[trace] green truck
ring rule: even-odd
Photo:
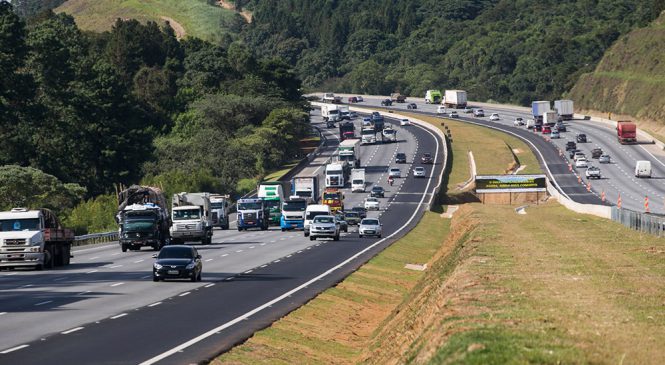
[[[281,182],[261,182],[257,189],[258,192],[257,197],[262,198],[268,207],[270,212],[269,224],[279,226],[281,219],[281,204],[285,197],[284,194],[282,184]]]

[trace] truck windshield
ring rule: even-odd
[[[155,227],[155,220],[150,220],[143,218],[145,219],[128,219],[124,221],[123,228],[124,231],[153,231]]]
[[[366,129],[362,131],[362,135],[375,135],[375,131],[372,129]]]
[[[282,209],[285,211],[290,211],[301,212],[306,210],[307,205],[306,201],[301,201],[293,202],[285,201],[284,203],[283,201]]]
[[[30,218],[28,219],[18,219],[4,220],[0,220],[0,231],[31,231],[40,229],[40,220],[37,218]]]
[[[260,202],[246,202],[244,203],[238,203],[238,210],[261,210],[262,208],[262,206]]]
[[[280,203],[280,201],[278,200],[266,200],[265,202],[267,207],[271,208],[271,209],[275,208],[279,209]]]
[[[354,179],[352,182],[352,184],[363,184],[364,182],[363,180],[359,179]]]
[[[211,209],[223,209],[225,204],[222,202],[214,202],[216,203],[211,203]]]
[[[312,195],[311,191],[307,190],[309,191],[296,191],[295,194],[296,195],[299,197],[307,198],[311,198],[312,196]]]
[[[200,217],[200,209],[187,209],[185,210],[174,210],[173,213],[173,219],[176,220],[186,220],[199,219]]]
[[[342,172],[341,170],[337,170],[329,169],[331,170],[326,170],[326,175],[338,175],[342,174]]]
[[[324,193],[323,199],[326,200],[338,200],[339,198],[339,194],[337,193]]]

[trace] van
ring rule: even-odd
[[[309,227],[315,217],[321,215],[332,215],[330,207],[327,205],[316,204],[312,204],[307,206],[305,213],[304,228],[304,236],[307,237],[309,236]]]
[[[643,161],[638,161],[636,162],[635,171],[635,177],[641,178],[643,177],[650,178],[652,173],[651,162],[642,160]]]
[[[529,129],[533,129],[535,125],[535,121],[532,119],[527,119],[526,124],[526,128]]]
[[[441,105],[437,107],[437,109],[436,113],[439,114],[445,114],[446,112],[446,107],[442,105]]]

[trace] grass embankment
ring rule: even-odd
[[[69,0],[55,10],[57,12],[64,12],[73,15],[80,29],[99,32],[110,30],[116,19],[136,19],[142,22],[153,21],[162,24],[165,18],[172,19],[184,28],[186,36],[193,36],[213,42],[219,42],[225,33],[229,33],[222,27],[233,23],[232,19],[236,16],[235,12],[216,5],[211,5],[205,0]]]

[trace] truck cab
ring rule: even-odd
[[[372,127],[366,127],[362,129],[361,136],[361,144],[372,144],[376,143],[376,132],[374,128]]]
[[[281,217],[281,211],[282,199],[285,197],[281,183],[277,182],[265,182],[260,184],[257,190],[258,192],[257,196],[263,199],[265,204],[269,210],[269,225],[280,225]]]
[[[224,230],[229,230],[229,203],[230,195],[211,195],[210,200],[212,216],[212,221],[213,227],[219,227]]]
[[[345,184],[345,178],[344,167],[342,163],[331,163],[326,166],[325,175],[325,187],[336,187],[343,188]]]
[[[166,243],[168,237],[165,236],[160,228],[162,216],[159,207],[150,203],[144,204],[133,204],[125,207],[121,215],[120,224],[119,242],[122,252],[126,252],[128,249],[133,250],[140,250],[143,246],[151,247],[156,251],[160,250]]]
[[[211,244],[213,232],[209,193],[184,193],[174,194],[172,200],[172,218],[173,224],[170,230],[172,244],[189,241],[201,241],[202,244]]]
[[[323,194],[323,204],[328,205],[332,213],[339,211],[344,211],[344,195],[342,191],[336,188],[327,188]]]
[[[305,212],[308,204],[306,199],[300,198],[291,198],[283,201],[282,204],[282,212],[280,222],[280,227],[282,231],[294,229],[304,229],[304,224]]]
[[[250,198],[248,199],[239,199],[237,203],[237,228],[239,232],[250,228],[259,228],[262,230],[267,230],[269,226],[269,219],[270,211],[262,198]]]
[[[441,90],[428,90],[426,91],[425,100],[426,104],[439,104],[442,100],[442,95],[440,91]]]

